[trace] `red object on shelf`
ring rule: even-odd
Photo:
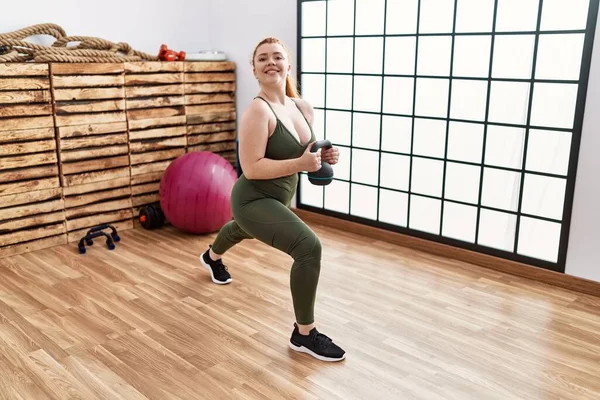
[[[159,59],[163,61],[184,61],[185,59],[186,53],[183,51],[177,52],[173,50],[171,50],[164,44],[162,44],[159,51],[158,56]]]

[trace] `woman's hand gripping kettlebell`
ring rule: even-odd
[[[310,182],[315,185],[320,185],[322,186],[330,184],[333,178],[333,169],[329,163],[321,160],[319,149],[331,149],[332,147],[330,140],[321,140],[315,142],[308,146],[311,154],[319,155],[318,159],[320,164],[320,168],[312,171],[309,170],[308,177]]]

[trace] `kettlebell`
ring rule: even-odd
[[[321,167],[318,171],[310,172],[308,174],[308,178],[311,183],[315,185],[319,185],[324,186],[330,184],[333,178],[333,169],[329,163],[322,161]],[[314,143],[311,149],[311,153],[316,153],[320,149],[327,149],[332,148],[331,142],[328,140],[321,140]]]

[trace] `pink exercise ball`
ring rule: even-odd
[[[224,158],[212,152],[204,151],[187,153],[177,158],[169,165],[164,173],[160,183],[159,192],[161,209],[168,221],[177,228],[185,232],[198,234],[215,232],[232,219],[230,200],[232,188],[237,178],[237,174],[231,164]]]

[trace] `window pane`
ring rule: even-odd
[[[434,157],[443,158],[445,153],[446,131],[447,121],[415,118],[414,123],[414,141],[413,154]]]
[[[348,75],[327,75],[327,108],[347,109],[350,110],[352,105],[352,76]]]
[[[355,34],[357,35],[380,34],[384,34],[383,30],[385,13],[385,0],[356,0],[356,25]]]
[[[488,128],[486,144],[485,164],[509,168],[519,169],[522,167],[525,135],[525,128],[515,128],[489,125]]]
[[[435,234],[440,234],[441,204],[441,200],[432,199],[414,195],[411,195],[410,200],[410,215],[409,228]]]
[[[329,1],[327,5],[327,32],[329,36],[350,35],[354,34],[354,1]]]
[[[505,31],[535,31],[537,26],[538,8],[540,0],[500,0],[498,3],[496,26],[496,31],[500,32]]]
[[[351,146],[351,112],[326,110],[326,138],[331,141],[335,145],[344,145]]]
[[[558,252],[560,240],[561,226],[560,224],[525,217],[521,217],[519,236],[519,242],[517,248],[518,253],[524,255],[552,262],[556,262],[558,257]]]
[[[450,76],[450,66],[452,39],[452,36],[439,36],[425,37],[427,36],[419,38],[418,59],[417,63],[418,69],[417,73],[420,75],[443,76]]]
[[[481,209],[480,214],[479,229],[478,244],[489,247],[512,252],[514,248],[515,235],[516,229],[516,215],[509,214],[485,209]]]
[[[492,82],[491,90],[489,116],[488,120],[491,122],[525,125],[527,118],[527,113],[529,101],[529,83],[513,82]]]
[[[311,2],[302,2],[302,36],[324,36],[326,26],[325,22],[326,12],[326,1],[311,1]]]
[[[329,185],[325,186],[325,208],[334,211],[345,213],[349,213],[349,193],[350,187],[349,183],[333,180]]]
[[[532,73],[534,44],[535,39],[535,35],[511,35],[503,36],[496,36],[494,45],[492,78],[529,79]]]
[[[443,170],[443,161],[433,160],[414,157],[413,159],[411,181],[411,192],[438,197],[441,197],[442,190]]]
[[[323,208],[323,186],[315,185],[311,184],[306,173],[301,173],[301,185],[302,189],[300,195],[300,201],[304,204],[311,206]]]
[[[456,122],[450,122],[448,142],[448,159],[477,163],[481,163],[483,151],[483,140],[484,124]]]
[[[386,25],[386,34],[409,34],[416,33],[418,5],[418,0],[387,0]]]
[[[417,81],[417,86],[416,107],[415,114],[420,116],[443,117],[447,117],[448,109],[449,80],[445,79],[437,79],[419,78]]]
[[[410,157],[406,156],[383,153],[381,155],[381,177],[380,186],[392,189],[408,191],[410,172]]]
[[[383,37],[377,37],[375,38],[356,38],[355,47],[355,73],[376,74],[382,74],[383,54]]]
[[[448,237],[472,243],[474,243],[477,223],[477,208],[475,207],[458,204],[450,202],[444,202],[443,223],[442,235]]]
[[[420,18],[419,25],[419,33],[449,33],[453,31],[454,8],[454,0],[421,0]]]
[[[377,112],[381,112],[382,77],[378,76],[355,76],[354,81],[354,110]]]
[[[456,22],[456,32],[491,32],[493,24],[494,0],[458,0]]]
[[[412,126],[412,118],[391,116],[384,115],[382,118],[382,150],[386,151],[402,153],[410,153],[411,146]]]
[[[478,121],[485,121],[488,81],[464,80],[454,79],[452,85],[451,118]]]
[[[562,220],[565,195],[566,179],[548,177],[529,174],[525,174],[525,178],[521,211],[526,214],[560,220]]]
[[[570,155],[572,132],[548,131],[531,129],[529,132],[526,169],[530,171],[534,171],[559,175],[566,175],[568,171],[568,167]]]
[[[415,71],[416,47],[416,37],[387,37],[385,45],[385,74],[410,75],[414,75]]]
[[[551,127],[571,129],[574,124],[575,111],[577,99],[578,88],[578,84],[566,84],[536,83],[534,87],[533,99],[531,117],[531,126]]]
[[[350,180],[350,169],[351,151],[349,147],[337,146],[339,150],[339,158],[338,163],[333,166],[334,174],[334,178],[345,180]]]
[[[321,140],[325,138],[325,120],[324,116],[325,112],[321,109],[314,108],[313,113],[313,122],[312,126],[315,136],[317,140]]]
[[[352,149],[352,181],[374,185],[378,185],[379,173],[379,153],[375,151],[371,151],[356,149]]]
[[[303,98],[307,99],[314,107],[325,107],[325,75],[315,74],[301,74],[301,85],[300,89]]]
[[[357,184],[351,184],[351,214],[360,217],[376,220],[377,216],[377,188],[375,188]]]
[[[587,21],[589,4],[589,0],[544,0],[543,4],[541,26],[541,30],[584,30],[587,26]]]
[[[302,49],[303,54],[302,61],[302,72],[325,72],[325,39],[302,39]]]
[[[584,34],[566,34],[564,35],[541,35],[539,39],[536,68],[536,79],[569,80],[579,80],[583,48],[585,38]]]
[[[493,208],[511,211],[517,211],[519,198],[520,186],[520,173],[490,168],[485,168],[484,171],[481,205]]]
[[[375,150],[379,149],[380,125],[380,115],[376,114],[354,113],[352,136],[352,145],[357,147],[370,148]]]
[[[452,76],[465,77],[488,77],[489,73],[490,54],[491,44],[491,36],[455,36],[453,68]]]
[[[445,191],[444,196],[447,199],[475,204],[478,204],[479,194],[479,187],[481,167],[448,162],[446,166]]]
[[[351,73],[353,66],[353,38],[327,38],[327,72],[342,73]]]
[[[396,192],[383,189],[380,189],[379,202],[379,220],[382,222],[404,227],[407,225],[408,199],[408,195],[405,193]]]
[[[384,87],[383,112],[393,114],[412,115],[413,111],[413,104],[414,82],[414,78],[386,77],[384,79]]]

